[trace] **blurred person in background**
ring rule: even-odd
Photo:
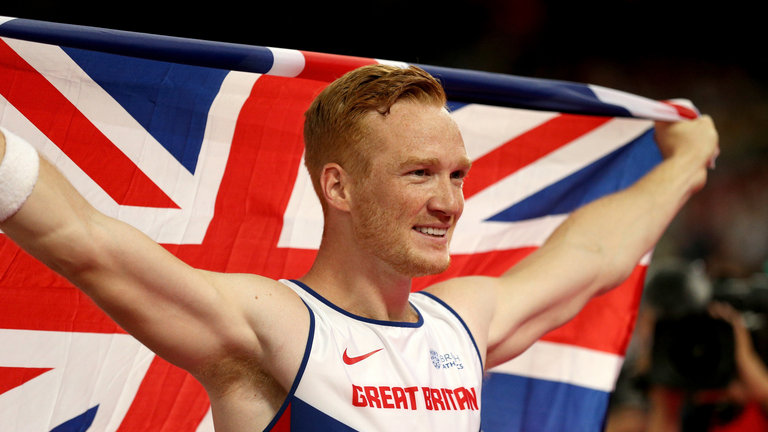
[[[616,390],[613,395],[606,425],[606,432],[693,432],[768,431],[768,368],[765,361],[768,351],[762,347],[768,340],[768,329],[765,324],[768,316],[768,283],[764,274],[748,279],[728,279],[715,284],[710,281],[699,264],[677,264],[662,267],[648,281],[634,336]]]

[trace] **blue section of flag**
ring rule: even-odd
[[[12,19],[0,25],[0,36],[119,54],[193,65],[258,73],[269,73],[275,61],[272,51],[265,47],[188,39],[90,27],[51,23],[26,19]],[[626,108],[601,101],[586,84],[555,80],[539,79],[502,74],[423,65],[418,65],[437,77],[443,84],[450,98],[456,102],[477,103],[541,110],[608,116],[627,117],[633,116]]]
[[[446,104],[446,106],[449,112],[454,112],[462,108],[467,105],[467,103],[449,100],[448,100]]]
[[[0,25],[0,36],[69,47],[74,47],[123,55],[217,68],[241,70],[262,73],[268,72],[274,63],[274,56],[268,48],[247,45],[154,35],[125,31],[55,23],[25,19],[13,19]]]
[[[482,393],[482,427],[484,432],[541,432],[564,431],[597,432],[603,429],[604,417],[595,414],[606,412],[609,399],[609,393],[568,384],[499,373],[491,373],[484,383]]]
[[[228,71],[116,55],[71,48],[66,48],[65,52],[97,83],[103,88],[190,172],[194,173],[204,136],[209,109]]]
[[[531,78],[502,74],[424,65],[418,65],[441,81],[452,100],[539,110],[621,117],[630,117],[631,113],[625,108],[601,101],[587,85],[583,84],[563,81]]]
[[[590,164],[585,167],[493,216],[487,220],[512,222],[558,214],[566,214],[600,197],[626,188],[640,178],[661,161],[661,155],[653,138],[653,131],[650,130],[635,140]]]
[[[51,430],[50,432],[86,432],[90,427],[95,417],[99,407],[98,404],[74,418],[65,422]]]
[[[293,398],[291,404],[291,430],[308,431],[346,432],[356,432],[356,430],[342,423],[301,400],[297,398]]]

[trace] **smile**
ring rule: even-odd
[[[414,227],[414,230],[427,235],[437,237],[444,237],[449,229],[442,228],[424,227]]]

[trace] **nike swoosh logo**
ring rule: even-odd
[[[344,363],[348,365],[352,365],[364,360],[374,354],[382,350],[383,349],[378,349],[362,355],[350,357],[347,353],[347,349],[346,348],[343,354],[343,359]]]

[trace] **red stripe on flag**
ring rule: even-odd
[[[196,430],[210,407],[209,399],[202,385],[186,372],[170,364],[158,357],[155,357],[146,374],[131,405],[117,432],[151,431],[158,432],[192,432]]]
[[[308,270],[316,254],[315,250],[277,248],[283,217],[297,176],[303,151],[301,128],[303,114],[317,89],[324,84],[317,81],[288,79],[263,75],[256,83],[240,114],[225,174],[220,187],[214,217],[202,245],[163,245],[170,251],[192,266],[213,271],[250,272],[273,278],[298,277]],[[86,295],[24,252],[4,236],[0,236],[0,273],[4,278],[0,291],[3,300],[0,304],[0,328],[58,331],[76,331],[100,333],[121,333],[125,332],[105,315]]]
[[[347,72],[366,65],[375,64],[376,60],[369,58],[356,57],[301,51],[305,59],[305,67],[298,77],[307,79],[323,81],[329,83],[340,77]]]
[[[464,197],[468,198],[522,168],[591,131],[611,120],[611,118],[603,117],[562,114],[516,137],[473,162],[473,166],[464,186]]]
[[[27,382],[48,371],[52,370],[52,368],[37,368],[15,367],[0,367],[0,395]]]
[[[250,95],[241,110],[230,150],[227,166],[220,186],[215,209],[215,214],[202,245],[163,245],[170,251],[194,267],[216,271],[253,273],[273,278],[299,276],[309,269],[317,251],[277,248],[283,218],[298,172],[303,151],[302,130],[303,114],[317,91],[324,83],[312,80],[289,79],[264,75],[257,80]],[[192,399],[191,401],[159,400],[163,395],[173,397],[176,386],[168,387],[166,381],[193,380],[187,373],[157,358],[145,377],[128,414],[118,431],[149,430],[146,425],[167,424],[160,431],[195,430],[188,424],[178,425],[188,418],[162,417],[162,412],[192,403],[197,407],[192,416],[199,421],[205,413],[199,395],[193,391],[179,397]],[[288,426],[289,418],[284,418],[276,427]],[[145,410],[149,410],[149,418],[145,419]]]
[[[291,432],[291,404],[289,403],[285,409],[280,415],[277,422],[273,426],[269,431],[272,432]]]
[[[15,52],[8,44],[0,39],[0,93],[96,182],[119,204],[126,205],[166,208],[179,208],[176,204],[160,189],[66,98],[44,77]]]
[[[600,296],[593,298],[574,319],[544,336],[542,340],[563,343],[621,355],[625,353],[633,332],[640,303],[647,267],[638,265],[628,279],[616,288]]]
[[[312,250],[286,249],[277,247],[282,228],[283,218],[301,165],[303,150],[302,126],[304,112],[318,90],[324,83],[312,80],[291,79],[264,75],[257,80],[248,99],[242,107],[233,139],[226,171],[221,183],[215,209],[215,216],[208,229],[202,247],[187,245],[166,247],[186,262],[196,267],[217,271],[254,273],[271,278],[298,277],[308,270],[317,251]]]
[[[511,268],[528,255],[537,249],[536,247],[523,248],[506,250],[498,250],[487,252],[468,255],[451,255],[451,265],[445,272],[435,275],[420,277],[413,280],[412,288],[415,292],[439,282],[453,278],[472,275],[491,276],[499,276]]]
[[[697,111],[688,107],[671,102],[663,101],[662,102],[674,108],[681,117],[688,119],[694,119],[698,117]]]

